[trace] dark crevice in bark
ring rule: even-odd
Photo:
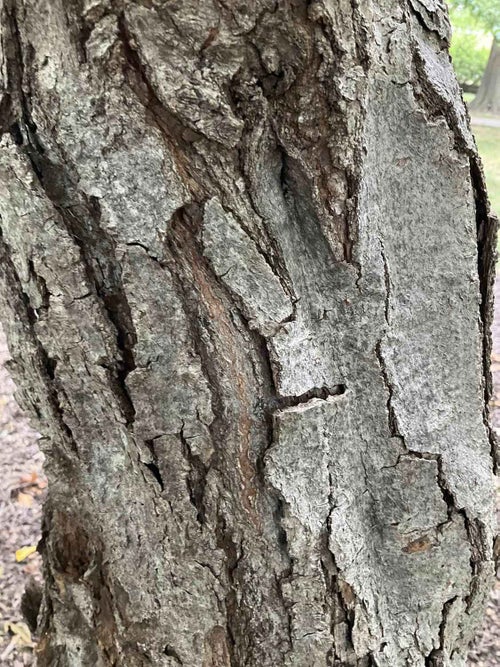
[[[43,594],[41,585],[35,579],[30,579],[26,585],[26,587],[22,597],[20,606],[21,612],[29,627],[32,633],[36,633],[37,629],[39,615],[42,604]]]
[[[89,282],[103,307],[106,316],[116,333],[116,341],[118,356],[111,360],[111,364],[102,364],[109,372],[110,384],[121,407],[127,426],[132,427],[135,416],[135,410],[126,383],[127,375],[136,368],[133,349],[136,342],[136,336],[127,299],[121,281],[121,268],[115,256],[114,241],[100,228],[100,208],[98,198],[91,197],[77,206],[64,206],[57,203],[55,195],[46,185],[45,190],[65,224],[66,228],[80,251]]]
[[[20,126],[19,122],[15,122],[10,125],[9,129],[9,133],[16,145],[21,146],[24,144],[24,140],[23,133]]]
[[[157,481],[160,487],[161,492],[163,492],[165,488],[164,482],[162,477],[158,463],[158,457],[155,449],[154,442],[154,438],[149,440],[145,440],[144,442],[149,451],[151,455],[152,461],[150,462],[142,462],[150,471],[153,475]]]
[[[66,28],[74,44],[80,65],[85,65],[88,61],[87,50],[86,46],[98,21],[101,20],[110,13],[109,9],[105,6],[97,5],[92,6],[86,13],[84,0],[73,0],[76,7],[76,12],[70,3],[64,3],[64,15],[66,24]]]
[[[44,152],[37,135],[37,128],[32,118],[30,96],[24,89],[24,78],[25,62],[22,43],[17,14],[17,8],[14,2],[10,2],[7,11],[9,20],[10,34],[9,45],[7,49],[7,81],[12,103],[11,111],[13,119],[10,129],[11,135],[16,144],[25,146],[25,152],[37,177],[41,179],[40,157]]]
[[[188,128],[171,112],[164,105],[159,98],[152,84],[145,65],[141,61],[140,54],[132,45],[132,40],[126,20],[125,14],[121,13],[118,16],[118,34],[123,48],[124,64],[124,75],[129,87],[150,115],[154,125],[158,128],[168,147],[174,160],[177,170],[195,201],[200,201],[207,198],[207,193],[202,185],[207,176],[203,180],[196,172],[196,166],[192,173],[192,167],[198,163],[199,159],[191,145],[204,137],[192,127]]]
[[[197,513],[197,520],[202,526],[205,522],[205,515],[204,498],[208,469],[199,457],[192,453],[188,438],[184,435],[184,423],[179,434],[182,445],[184,457],[188,463],[190,470],[186,478],[186,481],[190,500]]]
[[[375,353],[380,367],[381,373],[388,395],[386,407],[387,407],[388,421],[389,431],[392,437],[400,439],[405,447],[404,438],[399,431],[397,423],[397,419],[395,413],[392,403],[393,399],[393,386],[389,379],[389,377],[382,351],[382,342],[380,339],[375,346]]]
[[[239,616],[238,609],[239,606],[237,593],[238,585],[235,579],[237,568],[243,556],[242,545],[236,545],[232,538],[231,533],[221,512],[217,512],[216,536],[218,548],[222,549],[226,557],[225,562],[225,570],[228,584],[226,587],[224,602],[226,614],[226,636],[228,640],[228,648],[230,660],[230,665],[227,667],[238,667],[239,663],[239,659],[237,653],[237,644],[236,637],[238,634],[238,629],[235,625]]]
[[[255,187],[252,182],[249,160],[249,147],[255,132],[260,126],[270,126],[264,132],[264,137],[268,133],[276,139],[276,149],[281,160],[281,149],[275,132],[272,128],[264,107],[263,101],[253,87],[249,87],[246,81],[241,81],[235,76],[228,91],[235,113],[244,123],[242,138],[237,148],[240,174],[245,184],[245,192],[249,203],[257,218],[262,224],[260,231],[263,239],[255,238],[243,219],[233,213],[242,227],[254,241],[259,251],[280,281],[282,287],[291,300],[294,311],[293,318],[295,318],[295,306],[297,299],[283,253],[278,241],[269,230],[269,222],[259,209],[254,193]]]
[[[476,590],[478,585],[479,565],[487,559],[486,539],[480,520],[470,518],[465,510],[459,507],[453,494],[448,486],[444,472],[442,455],[438,453],[422,452],[415,451],[408,447],[403,436],[398,432],[397,421],[392,404],[392,386],[389,381],[385,364],[381,351],[381,345],[380,340],[376,347],[376,353],[389,395],[387,409],[391,435],[400,439],[405,450],[405,454],[413,457],[436,461],[438,470],[437,481],[447,508],[448,516],[448,522],[452,520],[455,515],[461,516],[471,547],[470,565],[471,569],[470,594],[464,599],[469,610],[474,600]],[[400,461],[401,455],[396,464]]]
[[[200,224],[201,210],[195,204],[178,210],[171,220],[166,239],[166,265],[171,275],[190,327],[193,346],[200,359],[202,370],[206,377],[211,393],[212,410],[215,418],[208,427],[215,447],[215,454],[212,461],[212,467],[219,468],[221,454],[219,450],[227,438],[228,427],[224,399],[224,390],[210,350],[207,346],[205,329],[209,323],[201,310],[196,296],[194,278],[191,274],[192,262],[197,262],[202,255],[194,245],[193,230],[188,227],[196,225],[195,220]],[[227,584],[224,601],[226,613],[226,631],[231,667],[238,666],[236,637],[240,635],[238,627],[241,617],[234,579],[238,565],[242,556],[241,545],[237,546],[232,537],[232,532],[220,510],[217,510],[216,533],[217,545],[225,554]],[[192,456],[187,440],[181,434],[184,456],[190,465],[191,473],[187,480],[189,497],[197,512],[197,519],[201,526],[205,521],[205,513],[203,495],[206,479],[198,477],[206,472]],[[196,488],[193,483],[195,479],[200,488]]]
[[[0,137],[7,133],[7,132],[11,133],[13,111],[12,106],[12,101],[10,91],[3,91],[0,100]],[[4,54],[7,55],[6,49]],[[0,21],[1,19],[1,13],[0,15]]]
[[[159,484],[162,492],[164,491],[164,485],[162,477],[159,469],[157,464],[155,463],[149,462],[145,462],[144,464],[150,471]]]
[[[34,326],[38,319],[36,312],[32,306],[29,298],[24,289],[11,258],[11,252],[3,237],[2,231],[0,227],[0,264],[7,284],[11,286],[14,294],[18,297],[16,310],[20,319],[29,333],[37,353],[37,357],[34,361],[38,366],[40,374],[44,381],[49,402],[52,408],[54,417],[60,428],[73,453],[78,454],[78,449],[71,430],[64,418],[64,411],[61,406],[55,373],[57,361],[51,358],[34,333]],[[22,303],[23,312],[19,307]],[[42,418],[42,415],[38,414],[38,418]],[[34,404],[33,409],[38,410]]]
[[[206,341],[212,327],[221,327],[221,322],[207,320],[203,310],[212,299],[220,299],[227,317],[232,312],[230,330],[235,332],[237,338],[241,338],[240,328],[242,324],[260,363],[259,369],[253,367],[252,371],[262,387],[262,398],[255,397],[256,405],[260,405],[267,427],[267,441],[253,464],[252,485],[256,486],[255,493],[267,493],[263,470],[263,457],[273,438],[272,413],[276,406],[276,391],[272,377],[272,371],[265,338],[248,327],[248,323],[202,253],[197,238],[202,222],[202,208],[196,205],[189,205],[179,210],[171,221],[166,240],[168,251],[174,261],[167,260],[167,265],[172,275],[193,333],[193,343],[202,363],[212,394],[212,409],[216,418],[209,427],[214,444],[219,443],[211,464],[215,469],[221,469],[220,448],[229,434],[229,427],[225,404],[225,390]],[[230,583],[235,580],[242,555],[236,556],[241,547],[234,543],[224,517],[219,514],[217,536],[219,546],[224,549],[230,564],[227,569],[230,588],[226,596],[228,626],[227,630],[230,643],[231,664],[235,667],[241,662],[242,639],[245,634],[239,624],[245,624],[246,611],[237,600],[235,593],[238,585]],[[274,498],[274,512],[277,540],[287,563],[291,562],[287,547],[286,531],[282,527],[283,510],[280,498]],[[191,489],[192,501],[202,512],[198,519],[203,520],[203,491],[206,471],[199,466]],[[279,588],[283,576],[286,580],[290,574],[288,566],[276,581]],[[196,289],[204,293],[204,304],[195,297]],[[251,504],[243,499],[244,512],[251,510]],[[290,614],[281,595],[287,619]],[[250,463],[244,460],[239,464],[243,469]],[[208,289],[208,284],[213,282],[213,294]],[[230,349],[235,343],[227,340]],[[235,390],[240,382],[235,378]]]
[[[489,404],[492,394],[492,378],[490,368],[490,361],[492,349],[491,328],[493,322],[495,269],[497,257],[497,248],[498,219],[490,212],[484,177],[480,160],[478,156],[472,156],[470,160],[470,171],[475,203],[478,253],[478,270],[481,300],[480,310],[483,341],[484,415],[483,419],[488,433],[491,447],[491,453],[495,474],[497,474],[500,461],[500,454],[495,433],[490,425],[489,416]]]
[[[87,197],[78,208],[53,204],[64,221],[68,230],[80,251],[89,280],[101,302],[108,319],[116,332],[116,343],[120,357],[113,359],[111,365],[103,364],[110,374],[111,385],[122,409],[127,425],[132,427],[135,416],[135,409],[131,399],[126,382],[127,377],[135,368],[134,349],[136,338],[129,305],[121,281],[121,267],[115,256],[114,242],[99,225],[101,214],[99,200],[95,197]]]
[[[446,601],[443,606],[442,613],[442,619],[439,631],[440,647],[433,649],[429,655],[425,657],[425,667],[444,667],[446,657],[445,652],[445,635],[448,618],[450,612],[453,604],[458,599],[455,595],[454,597]]]
[[[458,510],[463,518],[468,537],[471,547],[471,555],[470,559],[471,575],[470,589],[469,593],[465,599],[466,605],[466,611],[470,610],[480,589],[481,564],[488,561],[488,546],[487,537],[484,525],[481,520],[476,518],[470,519],[465,510]]]
[[[183,663],[178,654],[172,646],[168,645],[166,645],[163,651],[164,655],[165,655],[174,659],[176,663],[182,666],[184,664]]]
[[[15,11],[10,13],[15,56],[8,69],[13,90],[17,91],[21,117],[12,127],[16,143],[21,143],[43,190],[59,215],[72,239],[79,248],[89,282],[104,307],[104,311],[116,332],[116,339],[119,355],[111,364],[102,364],[109,372],[110,384],[122,409],[127,425],[133,425],[135,412],[126,384],[127,375],[135,368],[133,349],[136,339],[129,307],[121,282],[121,268],[115,257],[115,243],[100,226],[101,211],[98,199],[78,190],[73,177],[62,156],[57,165],[47,157],[44,147],[38,137],[36,125],[32,119],[29,98],[24,89],[24,66],[23,49]]]
[[[461,513],[458,509],[453,495],[449,489],[446,480],[443,469],[443,462],[442,457],[439,453],[434,455],[427,455],[425,458],[432,458],[436,461],[438,470],[437,479],[442,495],[447,507],[448,517],[448,521],[452,520],[454,514]],[[419,453],[409,449],[410,454],[418,457]],[[464,522],[467,528],[467,520],[465,514],[463,514]],[[421,454],[420,459],[425,457]]]
[[[388,263],[384,247],[383,241],[380,239],[381,252],[384,270],[385,296],[384,309],[384,313],[386,324],[390,326],[391,292],[391,285],[390,272]],[[379,356],[379,362],[381,360]],[[382,362],[381,367],[382,369]]]
[[[325,591],[327,596],[329,595],[330,632],[332,636],[332,647],[329,653],[330,664],[335,666],[345,664],[338,653],[340,647],[335,640],[336,634],[336,627],[341,623],[345,624],[346,634],[344,638],[345,642],[343,649],[354,655],[352,636],[354,625],[354,605],[356,598],[354,592],[346,583],[342,589],[339,577],[339,571],[335,561],[335,557],[329,545],[331,511],[329,512],[327,531],[323,532],[320,546],[321,552],[320,564],[325,583]],[[331,497],[329,503],[331,509],[333,505]]]
[[[271,400],[270,406],[277,410],[281,410],[307,403],[313,399],[317,399],[326,400],[330,397],[342,395],[346,392],[346,387],[344,384],[340,384],[329,387],[314,387],[303,394],[296,396],[281,396],[277,394]]]
[[[64,222],[66,228],[79,249],[90,285],[94,290],[112,327],[115,331],[118,354],[110,363],[101,363],[109,372],[110,385],[121,407],[127,426],[132,427],[135,416],[135,411],[126,382],[127,377],[135,368],[134,349],[136,338],[129,305],[121,281],[121,267],[115,256],[115,243],[100,226],[101,211],[98,198],[87,197],[82,193],[72,192],[70,187],[69,191],[62,193],[63,197],[77,202],[80,194],[81,199],[76,205],[62,204],[58,202],[57,188],[59,184],[57,180],[57,168],[52,180],[53,165],[47,164],[47,178],[41,181],[46,193]]]

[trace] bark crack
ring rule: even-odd
[[[135,410],[126,385],[126,377],[135,367],[133,349],[136,339],[128,303],[121,282],[121,268],[115,257],[115,243],[100,226],[101,211],[98,198],[88,196],[77,188],[69,168],[61,166],[66,163],[62,156],[59,164],[52,163],[46,155],[43,145],[38,136],[36,125],[32,118],[28,93],[24,89],[24,65],[23,48],[15,8],[11,7],[10,17],[14,56],[9,62],[8,71],[12,89],[18,96],[20,120],[12,125],[12,134],[17,144],[23,147],[41,187],[57,213],[80,252],[89,282],[102,305],[103,310],[115,331],[118,355],[110,364],[104,363],[103,367],[109,371],[110,385],[122,410],[127,426],[131,428],[134,421]]]
[[[151,472],[158,483],[160,487],[161,492],[163,492],[165,488],[163,479],[160,470],[158,456],[154,444],[155,438],[144,441],[146,446],[150,452],[152,460],[148,462],[141,461]]]
[[[189,441],[184,432],[184,423],[183,421],[179,436],[183,450],[183,454],[190,467],[190,471],[186,478],[186,482],[190,500],[197,513],[196,516],[199,523],[202,525],[206,522],[205,516],[204,495],[208,471],[208,467],[204,465],[200,457],[193,454],[190,446]]]
[[[384,313],[386,323],[389,327],[390,323],[391,297],[391,286],[390,273],[389,266],[383,242],[381,238],[378,240],[380,241],[381,253],[383,263],[384,271],[385,292]],[[381,366],[382,369],[382,363]]]
[[[433,649],[429,655],[425,657],[425,667],[444,667],[445,663],[445,635],[448,618],[453,604],[458,598],[456,595],[445,602],[442,609],[442,618],[439,630],[439,636],[440,644],[438,648]]]
[[[57,362],[51,358],[35,334],[33,326],[38,318],[36,312],[30,303],[29,297],[24,291],[21,281],[12,262],[8,246],[3,237],[2,231],[0,226],[0,265],[5,276],[7,285],[10,285],[15,293],[19,297],[17,304],[24,305],[24,312],[17,308],[15,309],[29,334],[35,347],[38,357],[39,371],[45,385],[48,398],[55,420],[59,425],[61,433],[70,446],[73,453],[78,454],[78,448],[71,429],[65,420],[64,411],[61,406],[55,373]],[[33,408],[37,414],[37,419],[44,419],[36,404],[32,403]]]
[[[489,413],[489,403],[493,392],[490,362],[492,349],[491,328],[493,322],[494,302],[494,289],[495,269],[497,258],[497,251],[498,219],[491,213],[480,159],[477,155],[470,158],[470,169],[476,215],[478,258],[478,269],[481,301],[480,306],[480,319],[482,338],[484,398],[483,420],[489,437],[494,473],[498,474],[500,462],[500,453],[496,435],[490,424]]]
[[[306,392],[300,395],[290,396],[282,396],[277,393],[269,401],[269,407],[273,410],[284,410],[306,404],[315,399],[326,400],[331,397],[343,395],[346,391],[346,385],[342,384],[338,384],[331,387],[313,387]]]
[[[440,453],[421,452],[413,450],[406,444],[405,439],[400,432],[397,425],[397,420],[392,403],[393,395],[393,388],[390,382],[381,350],[381,340],[376,345],[376,354],[379,361],[385,385],[389,394],[387,404],[389,427],[391,435],[399,439],[405,451],[403,455],[422,459],[435,460],[437,464],[437,481],[447,508],[448,516],[447,524],[452,521],[454,516],[461,516],[471,548],[470,566],[471,570],[470,593],[465,599],[468,610],[472,606],[479,584],[480,564],[487,559],[486,539],[484,533],[484,528],[480,520],[468,516],[467,511],[459,506],[453,493],[448,486],[443,468],[443,457]],[[397,465],[402,455],[399,455]],[[443,527],[438,525],[438,529]]]
[[[390,381],[384,357],[382,351],[382,340],[378,340],[375,347],[375,353],[380,367],[381,373],[388,396],[386,406],[388,417],[388,421],[389,431],[392,437],[399,438],[407,450],[405,443],[404,437],[400,432],[398,427],[396,415],[393,406],[393,399],[394,391],[392,383]]]

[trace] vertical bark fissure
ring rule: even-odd
[[[491,446],[491,455],[493,463],[494,473],[497,475],[500,457],[495,433],[490,425],[489,414],[489,404],[492,394],[492,378],[490,368],[490,361],[492,349],[491,328],[493,321],[494,295],[493,295],[495,267],[497,256],[497,250],[498,219],[490,212],[480,160],[477,156],[470,156],[470,169],[476,215],[478,259],[478,269],[481,301],[480,306],[480,316],[482,328],[483,344],[482,354],[484,393],[484,421],[488,434]]]
[[[25,77],[25,65],[22,41],[18,21],[17,7],[15,0],[11,0],[5,10],[8,16],[9,28],[9,43],[12,47],[12,51],[7,47],[7,59],[6,66],[7,80],[11,102],[12,123],[9,129],[11,136],[17,145],[26,144],[26,154],[31,163],[34,172],[39,179],[41,175],[39,159],[44,150],[39,142],[36,132],[36,125],[33,121],[30,108],[30,96],[24,91]]]
[[[393,399],[394,389],[389,377],[382,350],[382,341],[380,340],[376,342],[375,350],[375,354],[380,367],[380,370],[388,396],[386,406],[387,410],[389,431],[392,437],[400,439],[406,450],[407,448],[405,444],[404,437],[400,432],[398,428],[396,415],[393,406]],[[389,312],[389,302],[388,304],[389,293],[387,293],[385,304],[385,312]]]
[[[13,295],[17,295],[18,299],[16,311],[23,324],[32,342],[37,355],[35,362],[46,387],[47,395],[54,417],[60,428],[61,434],[68,443],[72,452],[78,455],[78,448],[69,425],[66,423],[58,394],[57,381],[55,375],[56,362],[49,355],[36,336],[33,327],[38,318],[35,311],[31,305],[29,298],[23,288],[22,283],[12,262],[10,250],[3,237],[0,217],[0,248],[1,260],[0,264],[7,284],[12,288]],[[32,405],[37,414],[38,418],[42,417],[34,401]],[[24,309],[18,308],[22,304]]]
[[[183,449],[184,458],[188,461],[190,468],[190,472],[187,478],[188,487],[190,499],[197,512],[197,520],[202,526],[205,522],[205,510],[203,501],[208,470],[199,457],[193,454],[188,439],[184,433],[184,423],[179,434]]]
[[[190,143],[202,138],[202,135],[189,128],[188,139],[185,138],[186,129],[182,122],[162,104],[149,78],[146,66],[144,65],[136,48],[133,48],[125,14],[123,12],[118,14],[118,36],[122,44],[124,61],[123,65],[124,77],[130,89],[137,97],[147,112],[151,113],[151,119],[162,135],[174,159],[175,165],[194,201],[200,201],[207,196],[203,182],[207,174],[199,175],[196,170],[190,171],[195,162],[196,152]]]
[[[435,460],[437,464],[437,482],[446,505],[448,516],[448,523],[452,521],[454,516],[461,516],[471,549],[470,560],[471,573],[470,578],[470,592],[464,599],[466,603],[467,611],[472,606],[477,588],[480,563],[487,559],[487,541],[481,529],[481,523],[476,519],[471,519],[464,508],[459,507],[455,497],[448,484],[443,467],[443,459],[441,454],[433,452],[424,452],[412,450],[408,445],[398,426],[397,419],[393,404],[394,389],[388,373],[382,350],[382,340],[376,343],[375,352],[388,395],[387,404],[387,412],[390,435],[399,439],[404,449],[404,455],[417,458]],[[482,300],[481,301],[481,314],[483,322],[490,317],[488,310],[492,306],[487,297],[487,290],[491,290],[491,284],[484,285],[485,278],[491,275],[482,265],[481,252],[478,257]],[[443,606],[443,619],[440,632],[441,640],[441,647],[433,651],[431,655],[426,659],[426,664],[431,666],[440,664],[444,652],[443,635],[448,611],[453,599]],[[385,301],[385,319],[389,326],[388,314],[391,306],[391,292],[390,273],[384,248],[381,240],[381,246],[384,269],[384,276],[386,292]],[[483,347],[490,341],[489,327],[486,327],[486,334],[483,330]],[[476,212],[478,204],[485,213],[484,192],[483,188],[483,198],[476,201]],[[482,367],[487,378],[489,372],[489,361]],[[486,389],[485,394],[485,407],[488,395]],[[491,435],[486,414],[486,424]],[[472,178],[473,186],[476,187],[474,178]],[[396,465],[401,461],[400,455]],[[482,224],[484,218],[479,218]]]
[[[135,411],[126,384],[127,375],[135,368],[133,349],[135,342],[135,334],[131,320],[130,309],[121,284],[121,268],[115,257],[115,244],[100,226],[100,206],[97,198],[88,196],[77,189],[69,169],[64,172],[50,161],[37,134],[37,128],[31,116],[29,98],[24,90],[25,74],[23,48],[14,4],[10,16],[15,58],[8,68],[10,84],[13,93],[17,93],[20,110],[20,119],[11,125],[11,133],[17,144],[24,148],[42,189],[63,221],[74,242],[79,248],[89,282],[103,306],[108,318],[116,332],[116,342],[119,354],[108,369],[110,383],[121,407],[128,427],[133,425]],[[66,164],[62,155],[58,165]],[[21,122],[24,132],[19,130]]]
[[[480,159],[474,149],[466,142],[463,132],[458,125],[456,114],[453,110],[453,104],[438,93],[426,75],[425,64],[418,50],[413,50],[414,76],[419,85],[415,89],[416,99],[420,101],[428,118],[444,118],[454,138],[454,148],[460,154],[469,156],[471,182],[473,191],[477,231],[478,271],[480,290],[480,317],[483,340],[483,354],[484,412],[484,422],[491,445],[491,454],[495,472],[498,465],[498,447],[494,433],[489,424],[488,406],[491,397],[492,387],[490,368],[491,344],[491,327],[493,319],[493,290],[496,260],[497,256],[496,247],[498,220],[490,211]],[[410,6],[411,13],[415,16],[426,32],[430,27],[411,3]]]
[[[115,256],[115,245],[99,225],[100,213],[98,198],[88,198],[87,205],[81,212],[82,216],[73,214],[70,206],[63,206],[55,203],[46,188],[47,194],[54,204],[54,208],[59,212],[69,233],[80,250],[90,284],[103,307],[108,319],[116,333],[117,356],[108,368],[111,385],[121,407],[128,427],[133,428],[135,409],[126,383],[127,377],[136,367],[134,356],[134,347],[136,340],[130,309],[121,280],[121,268]]]
[[[213,353],[206,347],[206,333],[210,336],[208,314],[204,314],[204,309],[212,298],[221,298],[230,305],[239,314],[240,322],[244,324],[250,339],[254,339],[258,357],[266,345],[264,340],[260,349],[257,335],[248,328],[238,308],[197,247],[196,232],[191,227],[200,223],[202,211],[194,204],[178,211],[171,221],[166,237],[167,249],[173,260],[167,263],[173,276],[191,328],[193,341],[211,390],[214,419],[209,428],[216,449],[210,466],[220,471],[224,469],[223,448],[231,429],[225,403],[227,399],[217,368],[214,364]],[[223,516],[218,515],[217,532],[218,545],[226,552],[228,588],[226,595],[226,607],[227,631],[230,644],[231,665],[237,667],[244,633],[240,624],[245,620],[241,617],[241,608],[236,595],[238,571],[242,558],[242,544],[236,544]],[[242,443],[243,449],[239,455],[242,478],[242,508],[253,518],[255,498],[264,491],[261,459],[270,443],[266,443],[252,465],[246,443]],[[203,507],[203,489],[193,487],[190,493],[198,509]],[[266,349],[262,359],[262,366],[269,375],[268,382],[272,376]],[[275,518],[278,535],[283,533],[277,500]],[[212,288],[202,284],[205,279],[215,282],[213,296],[209,296]],[[269,402],[263,395],[260,401],[255,397],[256,402],[264,406]],[[234,395],[238,394],[239,379],[235,379]],[[206,301],[197,301],[201,296],[193,296],[198,289]],[[203,510],[199,510],[199,519],[203,522]],[[196,481],[203,488],[203,483],[200,476]],[[258,381],[263,382],[263,376],[258,376]],[[228,340],[229,351],[233,343]],[[250,475],[251,479],[246,479],[246,475]],[[193,272],[195,264],[198,268]],[[278,584],[283,580],[280,576]]]
[[[294,311],[290,319],[295,319],[295,312],[297,297],[294,290],[294,285],[286,265],[282,250],[279,246],[278,242],[269,229],[268,222],[261,214],[253,193],[254,188],[248,173],[247,159],[244,148],[250,142],[255,126],[264,126],[267,120],[265,110],[261,108],[261,100],[247,99],[241,86],[234,82],[230,89],[231,98],[237,109],[241,104],[245,111],[239,115],[245,124],[241,144],[238,148],[238,158],[239,170],[245,184],[246,195],[253,211],[262,224],[262,233],[263,239],[255,238],[243,219],[239,218],[240,225],[254,241],[259,251],[280,281],[283,288],[290,298]],[[280,148],[275,130],[272,135],[276,138],[276,147]],[[258,112],[254,111],[257,106]],[[257,81],[257,86],[261,82]]]
[[[439,631],[439,636],[440,644],[439,648],[433,649],[429,655],[425,659],[425,667],[441,667],[444,665],[445,637],[446,626],[448,618],[452,605],[458,598],[455,596],[444,603],[442,611],[442,619]]]

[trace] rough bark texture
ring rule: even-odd
[[[488,332],[494,235],[473,140],[447,52],[448,22],[440,0],[237,1],[6,0],[2,3],[1,300],[22,403],[31,408],[43,433],[50,487],[44,522],[45,598],[40,614],[40,666],[290,667],[464,665],[467,646],[479,622],[492,573],[492,444],[487,424]]]
[[[484,73],[477,93],[474,99],[470,104],[470,108],[474,111],[495,114],[500,114],[500,42],[494,38],[492,45],[486,69]]]

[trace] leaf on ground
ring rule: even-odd
[[[37,547],[32,545],[33,546],[26,546],[16,550],[15,555],[16,562],[20,563],[21,562],[25,560],[32,554],[36,552]]]
[[[33,496],[30,494],[19,492],[17,496],[17,502],[21,505],[25,507],[31,507],[33,504]]]
[[[26,624],[22,622],[6,622],[4,625],[4,631],[8,632],[16,637],[18,645],[25,646],[33,646],[33,643],[30,630]]]

